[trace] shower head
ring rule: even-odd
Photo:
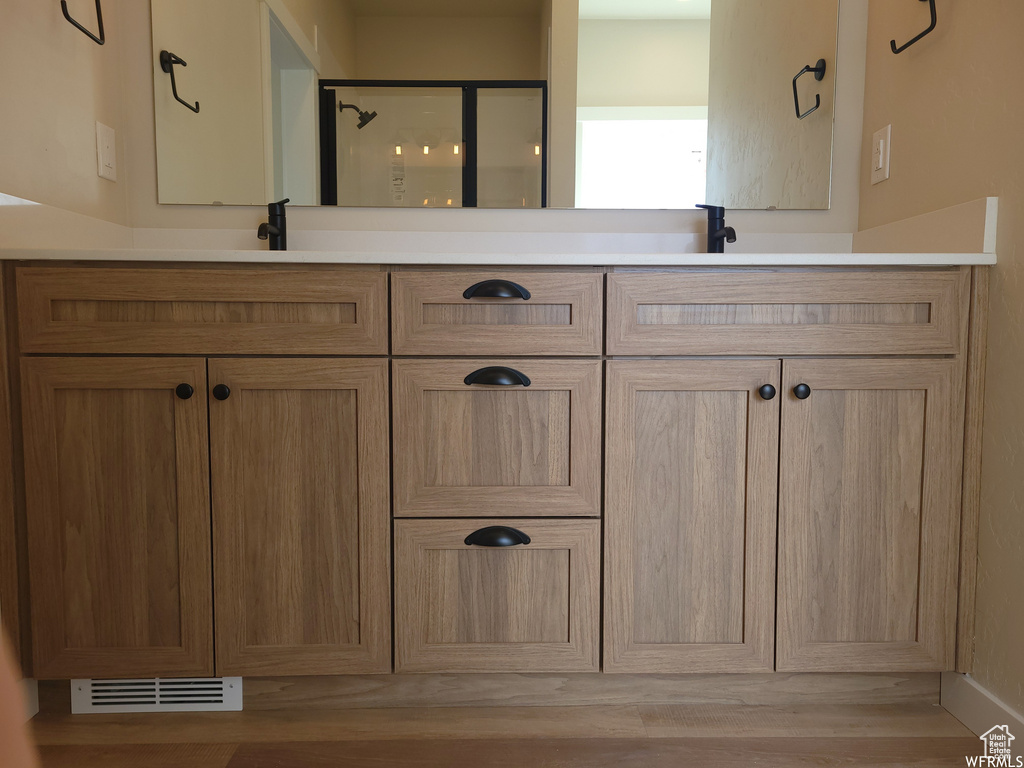
[[[340,113],[347,108],[355,110],[358,113],[359,117],[357,128],[361,129],[364,127],[377,116],[377,112],[375,111],[371,113],[360,109],[357,105],[340,103],[339,108]]]

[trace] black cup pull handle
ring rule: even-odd
[[[502,366],[494,366],[476,370],[465,377],[464,382],[467,386],[475,384],[497,386],[520,386],[527,387],[531,386],[531,380],[524,374],[514,369]]]
[[[226,400],[230,396],[231,390],[227,385],[219,384],[213,387],[212,392],[214,398],[220,401]]]
[[[758,393],[763,400],[769,401],[775,398],[777,392],[775,387],[770,384],[765,384],[759,388]]]
[[[531,538],[523,532],[507,526],[490,526],[478,530],[466,537],[464,542],[466,545],[487,547],[509,547],[521,545],[527,545],[531,543]]]
[[[194,389],[189,383],[180,383],[175,389],[175,393],[177,397],[183,400],[188,400],[194,395]]]
[[[810,397],[811,389],[807,384],[802,383],[793,388],[793,393],[797,399],[804,400]]]
[[[492,279],[477,283],[465,290],[463,294],[464,299],[481,298],[519,298],[528,301],[531,297],[531,293],[524,287],[516,283],[502,279]]]

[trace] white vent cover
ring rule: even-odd
[[[242,677],[228,677],[224,678],[166,678],[113,680],[71,679],[72,714],[99,713],[233,711],[242,711]]]

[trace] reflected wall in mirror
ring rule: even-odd
[[[160,203],[259,205],[289,196],[296,205],[321,205],[322,170],[319,80],[548,80],[547,196],[555,207],[674,208],[708,200],[735,208],[828,208],[839,0],[215,0],[151,0],[159,198]],[[797,86],[805,111],[819,95],[820,107],[801,121],[795,115],[791,77],[821,57],[828,61],[824,80],[802,77]],[[198,115],[177,104],[157,57],[167,49],[189,64],[175,69],[182,97],[202,104]],[[539,205],[528,195],[497,195],[497,205]],[[393,146],[382,158],[379,178],[393,181]],[[426,196],[429,205],[448,206],[446,192]],[[356,195],[339,203],[382,205]],[[491,147],[493,154],[510,154],[509,148]],[[375,107],[353,102],[370,113]]]

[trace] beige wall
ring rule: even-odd
[[[347,0],[280,0],[296,21],[308,41],[316,43],[316,50],[321,59],[320,78],[355,78],[355,18]]]
[[[115,129],[119,143],[123,148],[127,132],[119,73],[126,64],[120,6],[133,0],[107,0],[103,7],[107,42],[101,48],[64,20],[58,2],[41,2],[37,0],[4,0],[0,32],[0,71],[4,75],[2,116],[0,128],[0,192],[120,224],[128,221],[124,151],[119,153],[119,181],[115,183],[97,177],[95,122],[99,121]],[[94,3],[88,2],[69,3],[72,14],[86,27],[97,32]]]
[[[705,106],[708,101],[710,22],[698,20],[606,20],[584,19],[579,22],[578,107],[620,106]]]
[[[1024,23],[1024,3],[1014,0],[939,0],[937,30],[898,57],[889,51],[889,39],[904,43],[929,24],[927,6],[919,3],[871,0],[863,154],[869,157],[871,133],[889,123],[893,124],[891,180],[871,186],[866,162],[862,171],[861,228],[867,228],[982,197],[999,195],[998,265],[993,271],[988,377],[983,458],[983,502],[981,526],[975,675],[980,683],[1020,712],[1024,712],[1024,433],[1021,383],[1024,379],[1024,269],[1019,244],[1024,233],[1024,144],[1021,140],[1024,110],[1020,78],[1024,70],[1024,49],[1019,42]]]
[[[539,19],[533,18],[356,17],[357,57],[357,77],[361,79],[541,79],[544,75],[539,71],[540,49]]]

